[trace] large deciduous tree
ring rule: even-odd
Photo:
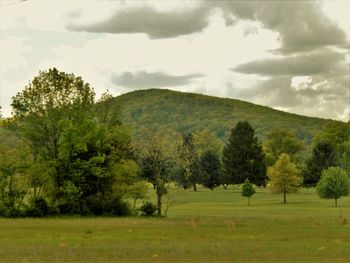
[[[112,100],[110,95],[104,95],[96,106],[94,102],[95,94],[92,88],[79,77],[59,71],[54,68],[42,72],[20,92],[12,100],[13,116],[7,123],[7,127],[16,132],[29,146],[36,163],[41,162],[50,167],[49,174],[53,181],[52,191],[47,197],[51,202],[54,209],[61,213],[100,214],[104,213],[117,214],[125,189],[121,189],[120,185],[131,183],[126,177],[134,178],[137,172],[136,163],[132,161],[131,145],[129,132],[118,120],[118,108]],[[134,168],[130,169],[124,169],[125,166]],[[129,170],[131,174],[124,172]]]
[[[258,186],[265,185],[267,179],[266,174],[265,156],[261,144],[254,135],[254,130],[247,121],[242,122],[238,122],[236,126],[232,129],[230,137],[224,148],[223,155],[223,162],[225,175],[230,183],[237,184],[241,184],[247,179]]]
[[[304,145],[303,141],[298,140],[296,136],[287,130],[279,128],[277,128],[269,131],[266,135],[266,141],[265,146],[270,150],[272,157],[271,155],[272,162],[270,165],[274,164],[282,153],[286,153],[292,157],[293,156],[299,152],[304,149]]]
[[[295,164],[291,160],[290,156],[286,154],[281,154],[277,162],[272,166],[268,168],[269,185],[272,192],[281,193],[283,194],[283,203],[287,203],[287,193],[296,192],[302,183],[302,179],[299,175],[299,171]]]

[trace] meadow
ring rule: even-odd
[[[297,193],[288,195],[288,204],[282,204],[282,195],[272,194],[263,189],[258,189],[251,201],[251,206],[247,207],[247,200],[241,196],[237,188],[207,190],[199,187],[198,192],[179,190],[173,197],[173,203],[170,207],[166,218],[128,217],[124,218],[106,217],[93,217],[89,218],[69,217],[30,219],[0,219],[0,262],[350,262],[350,197],[340,198],[338,209],[334,207],[334,200],[321,200],[313,189],[304,189]]]

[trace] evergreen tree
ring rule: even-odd
[[[320,179],[323,170],[333,166],[338,166],[338,155],[335,148],[330,143],[324,142],[318,142],[313,150],[311,158],[307,161],[306,168],[303,172],[303,178],[305,186],[316,186],[316,185]]]
[[[230,183],[235,184],[241,184],[247,179],[258,186],[265,185],[267,179],[266,174],[265,156],[261,144],[254,135],[254,130],[247,121],[242,122],[238,122],[236,126],[232,129],[230,137],[227,144],[225,145],[223,153],[223,162],[225,175]]]
[[[219,157],[212,151],[208,151],[204,152],[200,160],[200,165],[203,177],[203,185],[208,188],[212,190],[216,187],[220,185],[221,169],[221,163]]]

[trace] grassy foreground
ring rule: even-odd
[[[239,191],[218,189],[214,191],[200,189],[197,193],[189,191],[180,191],[175,198],[175,202],[168,212],[168,218],[60,218],[38,219],[0,219],[0,262],[350,262],[350,197],[340,199],[338,208],[334,208],[332,200],[320,200],[313,190],[306,190],[288,196],[288,205],[281,204],[282,197],[261,190],[252,198],[250,207],[246,207],[246,199],[240,196]]]

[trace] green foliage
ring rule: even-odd
[[[225,142],[229,136],[231,128],[240,120],[248,120],[255,129],[257,135],[261,140],[268,131],[277,127],[289,130],[308,145],[311,143],[313,135],[322,130],[325,125],[334,121],[317,118],[312,118],[284,112],[238,100],[212,97],[199,94],[176,92],[178,91],[150,89],[152,90],[142,90],[131,92],[115,98],[116,104],[122,105],[121,114],[121,121],[126,124],[132,126],[135,133],[135,138],[142,138],[145,130],[149,130],[154,134],[161,131],[169,135],[170,143],[181,134],[193,133],[195,138],[195,133],[205,130],[213,134],[220,139]]]
[[[22,145],[22,149],[13,148],[9,148],[5,146],[0,146],[0,204],[5,210],[7,209],[10,211],[20,210],[23,204],[23,200],[28,190],[25,172],[27,166],[28,167],[31,161],[29,153],[27,148]]]
[[[42,72],[27,86],[13,98],[12,105],[14,114],[13,118],[8,120],[5,126],[17,134],[29,147],[36,163],[29,168],[28,184],[30,188],[30,193],[34,199],[44,197],[56,212],[64,214],[124,214],[127,209],[122,198],[126,195],[128,187],[134,183],[138,170],[138,166],[133,160],[133,151],[131,145],[131,138],[129,129],[122,125],[119,120],[119,107],[108,93],[103,94],[97,105],[94,104],[95,95],[91,87],[79,77],[61,72],[54,68],[47,71]],[[123,211],[117,211],[118,207]]]
[[[200,159],[200,166],[203,177],[203,185],[208,188],[212,190],[216,187],[220,185],[221,183],[220,178],[221,180],[222,172],[221,163],[218,155],[212,151],[210,150],[205,152],[204,152]]]
[[[295,164],[292,161],[289,155],[282,153],[277,162],[272,166],[268,168],[269,185],[272,192],[283,193],[284,198],[282,202],[287,203],[286,196],[287,193],[296,192],[302,183],[302,179],[299,175],[299,171]]]
[[[240,122],[233,128],[228,142],[225,146],[223,154],[223,162],[225,175],[230,183],[237,184],[241,184],[247,179],[259,186],[261,185],[265,185],[266,181],[266,175],[265,156],[260,143],[254,135],[254,130],[247,121],[243,122]]]
[[[277,128],[270,130],[266,135],[266,146],[271,151],[267,151],[272,154],[272,159],[269,161],[273,163],[268,163],[268,165],[273,165],[277,160],[282,153],[286,153],[292,157],[293,156],[299,152],[304,149],[304,142],[299,140],[294,134],[285,129]]]
[[[330,167],[322,172],[322,176],[320,180],[317,185],[317,192],[320,197],[324,199],[335,199],[335,207],[337,207],[337,200],[343,196],[349,195],[350,191],[350,179],[346,172],[342,169],[338,167]]]
[[[303,180],[305,186],[316,186],[316,185],[320,179],[323,170],[333,166],[337,166],[339,163],[338,158],[338,154],[336,150],[332,144],[325,142],[318,142],[312,152],[311,158],[307,161],[305,169],[303,172]]]
[[[202,183],[202,176],[200,168],[198,153],[194,143],[193,135],[190,133],[186,135],[183,135],[183,141],[181,146],[179,147],[177,159],[181,170],[180,171],[181,173],[180,178],[181,178],[180,182],[186,189],[188,185],[192,185],[194,191],[198,191],[197,190],[196,184]]]
[[[136,204],[137,200],[146,198],[148,195],[148,189],[147,185],[145,181],[138,181],[129,187],[128,191],[127,196],[133,200],[133,207],[132,207],[135,212],[136,209]]]
[[[244,183],[243,185],[242,183],[241,190],[241,194],[243,197],[247,197],[248,201],[248,207],[250,204],[250,199],[255,193],[256,192],[253,184],[249,182],[249,179],[246,179]]]
[[[209,152],[210,150],[212,152],[221,158],[224,145],[223,141],[218,138],[215,134],[206,129],[193,133],[193,142],[195,146],[198,156],[202,156],[205,152]]]
[[[157,206],[150,202],[144,202],[144,203],[140,208],[141,213],[142,211],[142,215],[147,216],[153,216],[157,210]]]
[[[346,123],[337,121],[339,122],[330,123],[315,137],[314,144],[317,145],[321,143],[326,143],[332,145],[332,146],[338,154],[338,161],[339,166],[346,170],[350,174],[350,122]]]
[[[48,204],[46,200],[43,198],[35,198],[31,200],[30,199],[29,205],[26,209],[25,212],[26,216],[31,217],[41,217],[46,216],[50,213],[50,209]]]
[[[139,160],[141,167],[141,176],[153,184],[157,197],[157,213],[160,217],[162,213],[162,196],[167,193],[167,189],[165,185],[170,179],[171,169],[173,161],[172,157],[174,152],[169,146],[163,136],[157,136],[146,137],[138,143],[137,147],[139,155]]]

